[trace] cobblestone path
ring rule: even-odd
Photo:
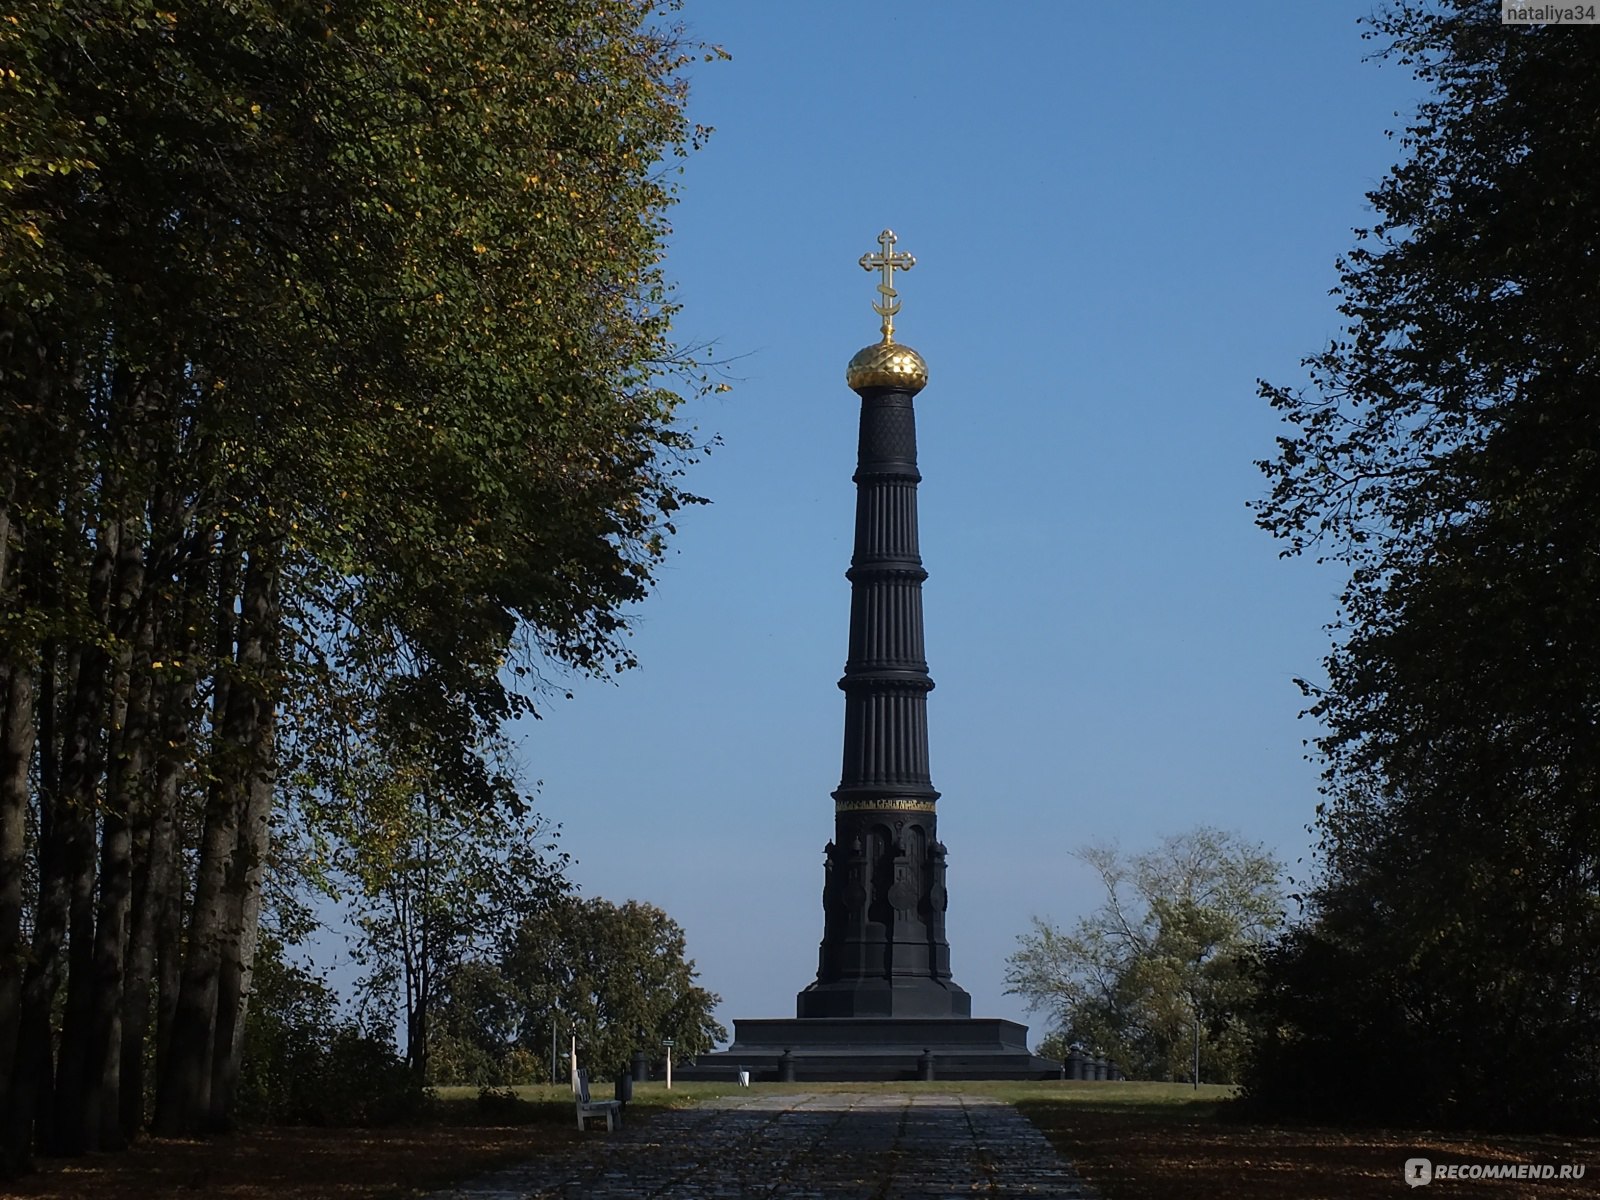
[[[693,1108],[660,1114],[644,1126],[608,1134],[592,1131],[575,1151],[497,1172],[432,1196],[429,1200],[814,1200],[944,1200],[982,1197],[1090,1200],[1094,1194],[1058,1156],[1044,1137],[1009,1105],[982,1097],[945,1094],[834,1093],[761,1095],[710,1101]]]

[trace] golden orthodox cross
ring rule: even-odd
[[[896,253],[893,249],[897,239],[892,230],[885,229],[876,239],[882,248],[880,252],[864,254],[859,261],[862,268],[869,271],[882,270],[882,280],[876,287],[883,300],[873,303],[873,308],[882,318],[881,332],[885,343],[893,343],[893,318],[900,308],[896,290],[893,285],[894,270],[908,270],[915,265],[915,258],[907,252]]]

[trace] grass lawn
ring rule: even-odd
[[[1600,1194],[1600,1138],[1514,1137],[1349,1130],[1240,1122],[1229,1116],[1226,1089],[1163,1084],[991,1083],[757,1085],[771,1091],[927,1090],[985,1094],[1016,1104],[1108,1200],[1354,1200],[1416,1196],[1401,1183],[1402,1163],[1413,1156],[1458,1163],[1576,1163],[1590,1167],[1584,1181],[1437,1180],[1420,1198],[1447,1195],[1493,1200],[1521,1197],[1568,1200]],[[126,1154],[46,1161],[41,1171],[0,1192],[0,1197],[136,1200],[184,1196],[246,1200],[335,1198],[397,1200],[574,1144],[579,1137],[566,1087],[519,1087],[517,1105],[479,1106],[475,1089],[443,1089],[429,1122],[412,1127],[376,1131],[278,1128],[249,1130],[209,1141],[149,1140]],[[667,1109],[737,1090],[728,1085],[680,1083],[669,1094],[658,1083],[638,1085],[627,1119],[635,1124]]]

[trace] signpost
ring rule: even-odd
[[[675,1044],[674,1039],[664,1039],[662,1044],[666,1049],[665,1072],[665,1083],[667,1091],[672,1089],[672,1049]]]

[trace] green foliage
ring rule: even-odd
[[[304,1107],[292,1116],[312,1124],[335,1126],[382,1126],[411,1120],[426,1109],[426,1095],[414,1074],[397,1054],[383,1032],[371,1033],[347,1024],[336,1031],[316,1081],[319,1086],[315,1095],[307,1095]]]
[[[256,958],[255,991],[246,1026],[239,1094],[240,1115],[248,1120],[327,1126],[388,1125],[417,1115],[426,1104],[423,1089],[389,1046],[338,1015],[338,998],[322,980],[285,960],[280,945],[265,938]]]
[[[471,959],[456,965],[446,976],[444,992],[430,1019],[427,1074],[431,1082],[446,1084],[473,1084],[482,1087],[547,1080],[550,1069],[548,1040],[541,1046],[524,1044],[519,1038],[526,1012],[526,1002],[493,962]]]
[[[1294,428],[1265,470],[1273,486],[1258,519],[1296,553],[1315,544],[1352,568],[1324,687],[1305,684],[1325,733],[1314,743],[1324,766],[1323,877],[1309,898],[1310,921],[1268,956],[1262,1007],[1263,1041],[1248,1083],[1258,1104],[1314,1114],[1484,1126],[1594,1126],[1600,1093],[1600,691],[1600,390],[1600,301],[1591,267],[1599,249],[1600,46],[1555,27],[1503,26],[1494,8],[1463,3],[1400,6],[1375,19],[1374,33],[1433,90],[1402,137],[1403,159],[1370,195],[1379,221],[1341,265],[1340,303],[1350,331],[1309,361],[1312,391],[1263,390]]]
[[[1064,1030],[1054,1029],[1046,1033],[1034,1048],[1033,1052],[1037,1055],[1058,1062],[1064,1062],[1073,1049],[1073,1043]]]
[[[553,1024],[563,1072],[572,1035],[577,1037],[580,1064],[602,1079],[627,1065],[639,1049],[657,1058],[664,1038],[676,1041],[675,1055],[686,1060],[709,1049],[728,1034],[712,1015],[719,998],[698,985],[693,961],[686,958],[684,931],[658,907],[630,900],[619,905],[598,898],[558,902],[520,922],[493,963],[468,962],[451,975],[438,1015],[433,1083],[518,1083],[545,1077]],[[512,1075],[526,1064],[537,1064],[527,1076]],[[517,1049],[526,1057],[509,1057]]]
[[[297,1107],[299,1081],[315,1073],[306,1069],[326,1052],[326,1038],[337,1023],[338,998],[321,979],[285,960],[282,945],[266,936],[258,948],[253,980],[254,994],[246,1025],[239,1095],[241,1115],[249,1119],[268,1119]]]
[[[565,897],[567,856],[557,850],[556,833],[514,796],[503,805],[477,811],[433,791],[434,772],[398,750],[388,762],[372,765],[361,782],[360,800],[331,823],[342,839],[333,856],[352,887],[357,926],[362,934],[353,958],[368,970],[361,988],[376,1012],[387,1015],[398,997],[407,1059],[420,1078],[427,1076],[432,1010],[438,984],[466,960],[505,942],[517,927]],[[489,996],[477,997],[487,1017]]]
[[[112,1141],[138,1135],[142,1108],[118,1103],[109,1041],[123,973],[147,986],[155,913],[190,914],[162,980],[182,976],[178,1035],[162,1041],[160,1124],[171,1133],[227,1124],[229,1053],[205,1060],[241,1006],[269,827],[257,811],[276,798],[273,830],[300,838],[312,880],[331,882],[335,847],[359,856],[365,897],[383,854],[392,878],[412,870],[419,836],[393,814],[425,791],[459,810],[456,831],[522,804],[485,748],[568,672],[606,676],[631,666],[627,608],[647,595],[681,509],[700,502],[680,481],[703,447],[677,422],[682,398],[707,382],[670,333],[675,304],[663,268],[677,164],[706,134],[687,119],[683,67],[700,53],[650,0],[537,0],[418,7],[380,0],[324,5],[235,0],[163,7],[148,0],[18,0],[0,21],[0,631],[0,683],[42,698],[39,707],[6,705],[5,743],[25,747],[0,780],[0,859],[9,882],[37,863],[39,911],[23,915],[19,888],[0,887],[0,1081],[28,1080],[21,1103],[0,1095],[0,1168],[32,1143],[34,1083],[66,1061],[53,1128],[60,1144],[93,1149],[104,1112],[122,1116]],[[22,1023],[51,1023],[63,974],[75,998],[57,1038],[17,1039]],[[152,862],[150,828],[172,829],[185,875]]]
[[[1157,849],[1126,858],[1110,847],[1090,847],[1077,854],[1101,876],[1106,901],[1068,933],[1037,916],[1007,963],[1007,993],[1024,996],[1032,1011],[1047,1010],[1057,1022],[1057,1048],[1078,1044],[1114,1060],[1131,1079],[1179,1079],[1191,1076],[1197,1044],[1202,1079],[1232,1082],[1249,1034],[1243,1016],[1253,986],[1247,967],[1252,955],[1282,921],[1279,863],[1262,849],[1228,833],[1201,828],[1165,839]]]

